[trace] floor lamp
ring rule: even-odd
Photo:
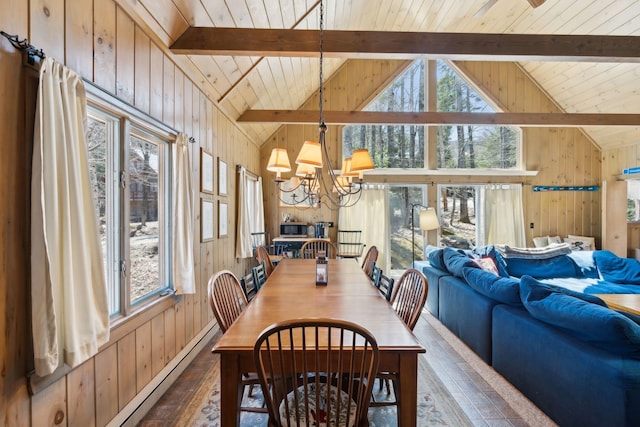
[[[415,207],[425,208],[420,210],[419,223],[419,227],[421,231],[437,230],[440,226],[438,218],[436,212],[434,208],[429,207],[419,204],[411,204],[411,219],[412,241],[412,269],[415,264],[415,240],[414,217],[413,213]]]

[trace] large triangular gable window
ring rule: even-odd
[[[444,169],[458,168],[489,169],[509,169],[519,167],[521,135],[518,128],[507,126],[451,125],[437,127],[437,167]],[[425,126],[415,125],[350,125],[343,128],[343,156],[348,159],[354,149],[367,148],[372,156],[376,169],[391,168],[425,168]],[[425,111],[425,61],[417,60],[404,72],[400,75],[366,107],[365,111],[412,112]],[[437,61],[437,110],[444,112],[476,112],[489,113],[495,111],[482,95],[475,90],[444,61]]]

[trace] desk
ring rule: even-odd
[[[637,315],[640,315],[640,294],[595,294],[595,296],[599,297],[606,303],[609,308],[617,310],[623,311]]]
[[[253,347],[258,336],[267,326],[282,320],[312,317],[326,317],[352,321],[368,329],[376,338],[380,352],[380,371],[399,372],[399,386],[400,404],[398,408],[399,426],[415,426],[417,414],[417,371],[418,353],[425,353],[425,348],[405,325],[385,299],[379,293],[359,266],[351,260],[329,260],[329,280],[327,286],[315,286],[315,260],[283,259],[246,309],[216,344],[212,350],[221,356],[221,426],[226,427],[239,425],[239,411],[240,397],[238,387],[242,373],[256,371],[253,359]]]

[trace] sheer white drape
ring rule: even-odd
[[[252,177],[242,166],[238,170],[238,214],[237,233],[236,258],[245,258],[253,256],[251,233],[265,231],[263,194],[261,177]]]
[[[35,371],[38,376],[48,375],[65,363],[72,367],[78,365],[95,354],[100,346],[109,340],[109,316],[106,283],[100,239],[90,180],[86,144],[86,94],[82,80],[77,74],[50,58],[46,58],[41,65],[35,121],[32,183],[31,238],[31,302]]]
[[[338,228],[348,230],[362,230],[362,242],[366,244],[365,253],[370,247],[375,245],[380,253],[376,264],[384,270],[390,265],[389,214],[389,201],[388,188],[383,185],[366,185],[363,190],[360,200],[353,206],[345,208],[341,207],[339,210]]]
[[[253,200],[252,207],[253,211],[249,217],[251,222],[250,227],[251,232],[260,232],[265,231],[264,212],[263,192],[262,187],[262,178],[259,176],[256,180],[252,180],[251,185],[252,183],[254,191],[252,192]]]
[[[180,133],[172,147],[173,151],[173,187],[172,191],[173,197],[173,234],[172,238],[173,252],[173,283],[177,294],[192,294],[196,292],[195,284],[193,247],[194,243],[193,226],[193,209],[192,178],[188,140],[186,134]]]
[[[484,202],[479,205],[484,207],[483,223],[480,230],[484,233],[484,239],[479,239],[486,244],[503,244],[515,247],[522,247],[526,246],[522,196],[522,187],[519,183],[509,185],[488,185],[483,187],[481,192]]]
[[[249,213],[249,199],[247,196],[247,185],[248,177],[245,169],[242,167],[238,169],[238,214],[237,231],[236,258],[246,258],[252,256]]]

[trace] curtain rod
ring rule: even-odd
[[[237,172],[241,170],[242,169],[244,169],[247,174],[256,179],[260,178],[259,177],[257,174],[249,170],[242,165],[241,164],[237,164],[236,166],[236,170]]]
[[[17,49],[26,53],[27,55],[27,62],[31,65],[35,65],[47,56],[42,49],[38,49],[29,43],[27,39],[20,40],[18,35],[10,35],[4,31],[0,31],[0,35],[1,35],[8,39],[11,44]]]

